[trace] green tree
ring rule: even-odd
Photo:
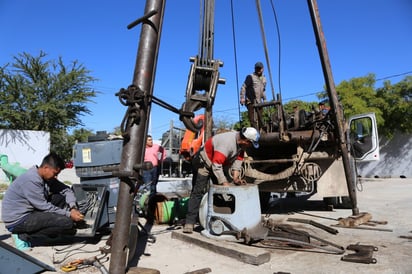
[[[412,76],[407,76],[405,79],[393,85],[388,81],[385,82],[382,88],[377,88],[377,96],[380,100],[381,104],[379,106],[383,116],[384,116],[384,123],[379,131],[390,137],[397,131],[404,133],[412,133]]]
[[[383,121],[382,113],[379,107],[382,103],[376,95],[376,92],[374,87],[376,82],[375,77],[372,73],[364,77],[353,78],[348,81],[342,81],[336,88],[340,101],[344,109],[344,113],[346,118],[353,115],[369,112],[375,112],[378,122],[382,125]]]
[[[46,60],[47,54],[41,51],[39,55],[35,57],[27,53],[22,53],[15,57],[13,63],[7,64],[0,68],[0,118],[0,127],[8,129],[35,130],[48,131],[51,135],[51,149],[66,158],[71,158],[71,147],[69,143],[68,129],[83,125],[79,116],[91,113],[86,104],[92,102],[91,98],[95,97],[97,92],[89,86],[96,79],[89,75],[90,71],[77,61],[73,61],[69,65],[65,65],[61,57],[56,60]]]
[[[284,104],[284,112],[287,114],[293,114],[294,110],[294,107],[297,106],[299,110],[304,110],[307,112],[312,112],[314,108],[317,108],[318,106],[318,102],[307,102],[299,100],[293,100]]]
[[[371,112],[375,113],[377,121],[379,133],[390,138],[397,131],[404,133],[412,133],[412,76],[408,76],[403,80],[393,85],[387,80],[381,88],[375,88],[376,80],[374,74],[369,74],[363,77],[358,77],[343,81],[336,86],[336,90],[339,98],[339,103],[343,108],[345,117],[348,118],[354,115]],[[306,102],[299,100],[293,100],[283,105],[286,120],[293,112],[293,107],[296,106],[308,112],[312,112],[314,108],[318,108],[318,102]],[[233,128],[239,129],[243,126],[250,126],[247,111],[241,112],[242,123],[236,122]],[[270,107],[264,110],[264,121],[271,121],[272,114],[276,112],[275,107]],[[321,92],[317,94],[319,101],[328,101],[328,96],[326,92]]]

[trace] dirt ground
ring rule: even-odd
[[[387,225],[366,226],[362,229],[337,228],[338,234],[334,235],[306,224],[287,222],[297,228],[305,230],[312,234],[346,248],[350,244],[372,245],[379,250],[373,252],[373,256],[376,260],[376,264],[370,264],[347,262],[341,260],[342,256],[354,252],[345,249],[344,254],[331,254],[300,250],[266,249],[270,254],[270,261],[258,265],[254,265],[242,262],[240,258],[236,259],[214,252],[209,248],[205,248],[173,237],[173,233],[181,233],[181,226],[154,225],[151,230],[157,241],[153,242],[144,241],[144,237],[139,238],[137,254],[134,262],[140,267],[156,269],[162,273],[181,274],[201,269],[210,268],[211,273],[258,273],[262,274],[271,273],[412,273],[412,261],[410,257],[412,253],[412,241],[406,237],[412,237],[412,221],[410,209],[412,208],[412,179],[369,179],[363,180],[362,191],[358,193],[358,203],[360,211],[370,213],[375,221],[388,221]],[[36,247],[24,253],[31,257],[55,268],[56,272],[47,271],[43,273],[67,273],[60,270],[62,263],[81,258],[89,258],[95,256],[101,257],[98,248],[104,246],[108,235],[96,242],[80,243],[64,246]],[[309,219],[328,226],[336,224],[338,218],[351,216],[351,210],[335,209],[331,211],[327,211],[318,206],[320,202],[314,197],[307,202],[299,206],[304,210],[295,211],[291,205],[273,209],[273,213],[269,217],[279,222],[285,222],[289,218],[302,218]],[[6,243],[13,245],[10,235],[1,222],[0,227],[0,239]],[[103,273],[93,266],[73,271],[70,273]],[[109,270],[110,259],[110,255],[101,259]],[[383,231],[371,230],[366,228],[379,229]]]

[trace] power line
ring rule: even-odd
[[[376,81],[379,81],[393,78],[409,74],[412,74],[412,71],[408,71],[403,73],[397,74],[396,74],[380,78],[376,79]]]

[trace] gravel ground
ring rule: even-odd
[[[269,249],[271,258],[269,262],[258,265],[251,265],[198,246],[173,238],[171,233],[181,233],[181,227],[169,227],[165,225],[155,225],[151,230],[156,238],[156,242],[152,243],[139,240],[138,245],[138,254],[142,254],[137,260],[137,266],[156,269],[163,273],[180,274],[205,268],[210,268],[212,273],[258,273],[262,274],[282,272],[291,273],[412,273],[412,261],[410,257],[412,253],[412,241],[399,236],[412,236],[412,220],[410,210],[412,206],[412,179],[363,179],[363,191],[358,193],[358,202],[360,211],[370,213],[375,221],[388,221],[387,225],[378,225],[372,228],[386,229],[391,231],[378,231],[363,229],[336,228],[339,232],[336,236],[313,227],[309,227],[305,224],[287,223],[306,230],[322,238],[344,247],[353,244],[373,245],[379,249],[373,253],[373,257],[377,260],[377,264],[350,263],[342,261],[341,256],[353,253],[347,250],[341,255],[302,251],[275,249]],[[101,240],[93,243],[78,243],[66,246],[35,247],[30,251],[25,251],[26,254],[56,268],[56,272],[44,272],[47,273],[65,273],[60,270],[61,261],[70,261],[81,258],[89,258],[100,254],[98,248],[105,245],[108,236],[104,236]],[[277,213],[269,216],[280,223],[288,218],[307,218],[328,226],[336,224],[338,218],[351,216],[351,210],[340,210],[326,211],[305,205],[306,209],[297,213]],[[12,240],[4,225],[0,222],[0,239],[13,246]],[[96,267],[87,267],[70,273],[101,273]],[[316,204],[315,197],[307,203]],[[110,260],[105,263],[108,270]]]

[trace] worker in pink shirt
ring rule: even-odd
[[[147,170],[143,170],[143,181],[146,185],[146,183],[150,183],[150,197],[156,193],[156,187],[160,173],[161,169],[161,165],[162,161],[166,158],[166,153],[163,147],[159,145],[153,143],[152,135],[147,135],[145,152],[144,157],[144,162],[151,162],[154,168]]]

